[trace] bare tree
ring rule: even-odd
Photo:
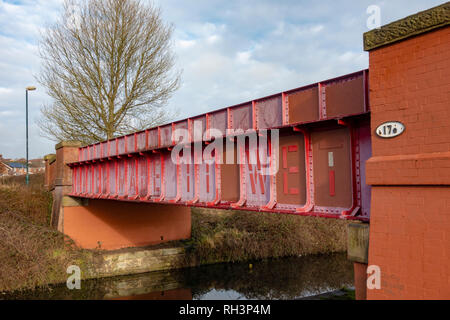
[[[42,62],[41,72],[37,77],[38,81],[47,88],[47,92],[53,99],[52,104],[42,106],[42,116],[38,121],[42,134],[54,140],[77,140],[87,144],[157,125],[168,120],[173,115],[164,107],[172,94],[179,87],[180,75],[174,68],[171,38],[173,28],[162,21],[160,9],[137,0],[66,0],[63,14],[56,23],[45,30],[40,41],[39,52]]]

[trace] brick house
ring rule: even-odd
[[[29,161],[29,170],[30,174],[34,174],[41,173],[45,172],[45,161],[42,159],[34,159]]]
[[[11,168],[7,175],[25,175],[26,173],[26,164],[15,162],[10,162],[5,164]]]
[[[26,174],[26,159],[15,159],[17,160],[7,159],[3,158],[0,153],[0,176],[18,175],[22,175]],[[41,173],[45,172],[45,161],[42,159],[33,159],[29,161],[29,174],[34,174]]]

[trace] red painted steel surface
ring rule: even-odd
[[[366,220],[370,217],[370,189],[365,183],[363,163],[370,157],[370,135],[367,84],[368,70],[351,74],[194,117],[88,146],[79,149],[79,161],[69,165],[73,168],[73,185],[72,196],[146,202],[170,203],[221,208],[272,212]],[[214,137],[227,136],[222,146],[224,151],[231,152],[231,159],[242,160],[240,164],[226,162],[226,153],[216,150],[208,156],[215,159],[215,163],[208,164],[201,161],[203,153],[211,153]],[[172,159],[172,151],[177,142],[183,142],[186,148]],[[273,129],[279,129],[278,145],[271,137]],[[259,145],[252,145],[247,142],[258,136]],[[236,145],[234,149],[226,150],[227,142]],[[250,158],[257,159],[252,164],[248,163]],[[192,163],[188,164],[182,159],[190,159]],[[263,138],[267,128],[267,139]]]

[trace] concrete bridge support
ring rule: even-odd
[[[369,223],[352,223],[348,225],[348,233],[347,254],[348,260],[352,261],[354,266],[354,276],[355,296],[356,300],[366,300],[367,296],[367,284],[366,286],[367,278],[368,257],[369,243]]]
[[[88,249],[100,248],[107,250],[150,245],[176,240],[187,239],[191,237],[191,215],[190,208],[181,206],[167,206],[156,204],[123,202],[97,199],[79,199],[68,196],[72,190],[72,170],[67,164],[78,160],[78,150],[81,144],[77,142],[62,142],[56,146],[56,156],[46,156],[46,184],[53,194],[53,205],[51,222],[53,227],[72,238],[80,247]]]

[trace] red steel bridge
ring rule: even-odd
[[[251,101],[80,148],[78,161],[68,164],[72,169],[72,197],[102,199],[243,210],[260,211],[350,219],[369,220],[371,188],[365,184],[365,161],[371,157],[371,138],[368,96],[368,69]],[[252,137],[259,137],[259,144],[250,144]],[[215,161],[201,161],[206,155]],[[179,152],[177,146],[183,146]]]

